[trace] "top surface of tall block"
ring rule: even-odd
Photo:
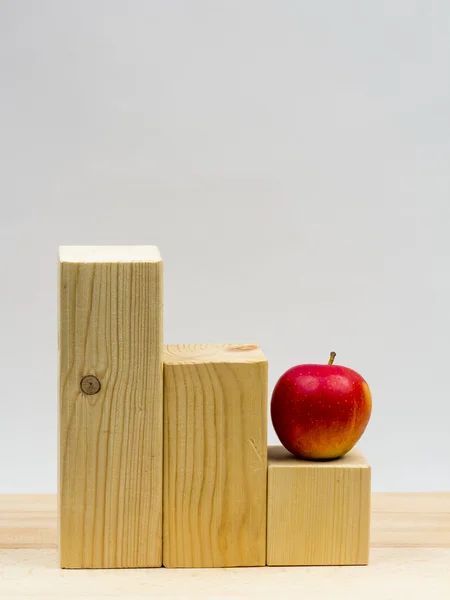
[[[254,344],[180,344],[165,346],[164,355],[164,362],[169,365],[176,364],[193,364],[216,363],[251,363],[266,362],[266,357],[258,345]]]
[[[61,246],[59,249],[59,257],[61,262],[80,263],[89,263],[93,262],[106,263],[114,263],[118,262],[122,263],[137,262],[161,262],[160,252],[156,246],[145,245],[143,246]]]

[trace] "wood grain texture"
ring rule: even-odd
[[[370,523],[370,466],[356,448],[340,459],[320,462],[298,460],[282,447],[270,447],[268,465],[267,565],[359,565],[368,563]]]
[[[372,493],[371,548],[450,549],[450,493],[376,493]],[[17,550],[33,548],[40,549],[56,549],[57,495],[0,495],[0,548]],[[371,552],[371,565],[374,560]]]
[[[279,597],[298,600],[299,592],[310,600],[363,598],[367,600],[397,600],[402,597],[411,600],[448,600],[450,585],[450,493],[374,493],[372,497],[372,539],[377,547],[372,547],[369,566],[365,567],[267,567],[196,570],[156,569],[129,569],[109,571],[94,570],[74,571],[59,569],[59,559],[56,547],[56,496],[26,495],[0,495],[0,598],[59,598],[74,597],[93,598],[114,597],[121,598],[148,597],[199,598],[228,597],[232,598]],[[401,540],[402,547],[397,547],[397,540]]]
[[[166,567],[215,567],[265,565],[266,513],[267,424],[267,362],[261,350],[254,345],[173,345],[165,347],[164,358],[164,528],[163,562]]]
[[[57,496],[53,494],[31,495],[19,495],[0,495],[0,549],[45,549],[57,547]]]
[[[371,548],[391,547],[420,548],[426,547],[441,548],[450,548],[450,493],[372,493],[372,505],[371,518],[372,522],[371,535]]]
[[[61,566],[69,568],[95,568],[161,566],[162,555],[162,263],[157,249],[152,247],[67,247],[60,250],[60,311],[59,334],[60,368],[59,436],[59,541]],[[80,389],[80,380],[87,374],[97,377],[101,385],[100,392],[86,396]]]
[[[2,600],[24,598],[97,600],[103,598],[123,598],[127,600],[140,598],[167,599],[210,599],[224,600],[237,599],[246,600],[263,599],[298,600],[304,598],[308,600],[448,600],[450,585],[450,549],[420,548],[377,548],[372,551],[370,565],[366,567],[267,567],[216,569],[142,569],[62,571],[58,569],[57,550],[0,550],[0,596]]]

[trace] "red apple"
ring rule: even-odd
[[[271,402],[271,415],[274,428],[282,444],[294,455],[306,459],[331,459],[344,455],[355,445],[362,435],[370,419],[372,403],[370,390],[365,380],[352,369],[332,364],[336,353],[332,352],[328,364],[307,364],[293,367],[281,376],[274,389]]]

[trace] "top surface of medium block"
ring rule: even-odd
[[[104,263],[122,263],[145,262],[161,262],[160,252],[156,246],[144,245],[146,246],[61,246],[59,249],[59,257],[61,262],[76,263],[89,263],[93,262]]]
[[[267,360],[264,354],[257,344],[179,344],[177,345],[167,345],[164,349],[164,362],[169,365],[195,364],[212,363],[253,363],[264,362]]]
[[[294,456],[282,446],[270,446],[268,449],[268,463],[269,467],[282,467],[325,468],[344,467],[355,468],[369,467],[369,464],[364,456],[358,448],[354,448],[345,455],[337,459],[317,461],[299,459]]]

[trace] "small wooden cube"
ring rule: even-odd
[[[327,461],[309,461],[296,458],[279,445],[268,449],[267,565],[368,565],[369,554],[370,518],[371,468],[363,455],[356,448],[339,459]]]

